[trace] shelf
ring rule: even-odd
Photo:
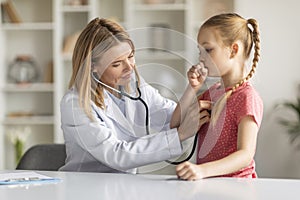
[[[134,10],[139,11],[173,11],[183,11],[188,9],[189,8],[185,5],[187,4],[150,4],[152,5],[144,4],[140,4],[138,5],[134,5],[133,8]]]
[[[54,123],[54,117],[51,115],[47,116],[33,116],[15,117],[6,117],[3,122],[4,125],[53,125]]]
[[[37,83],[19,84],[9,83],[5,85],[2,90],[6,92],[53,92],[54,90],[54,85],[51,83]]]
[[[68,5],[64,5],[61,10],[63,12],[89,12],[91,10],[91,6],[89,5],[82,5],[74,6]]]
[[[29,23],[3,23],[2,25],[2,29],[5,30],[38,30],[52,30],[54,26],[54,24],[50,22],[33,22]]]

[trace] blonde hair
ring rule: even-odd
[[[244,55],[245,59],[249,58],[253,45],[254,43],[254,56],[252,62],[252,66],[250,71],[246,77],[245,77],[237,83],[218,100],[215,104],[212,111],[212,121],[214,125],[218,119],[225,105],[227,100],[235,90],[245,82],[252,78],[253,74],[255,73],[260,56],[260,38],[258,22],[254,19],[250,19],[246,20],[237,14],[233,13],[227,13],[210,17],[200,28],[205,28],[212,27],[216,29],[222,41],[224,46],[230,46],[237,41],[241,41],[244,47]],[[252,25],[252,29],[248,26],[248,25]]]
[[[121,42],[128,42],[134,53],[134,45],[127,32],[117,23],[107,19],[100,18],[95,18],[87,25],[81,33],[78,39],[74,48],[72,60],[72,65],[73,69],[71,78],[69,84],[69,88],[75,87],[77,89],[79,98],[79,104],[90,119],[94,120],[92,113],[92,108],[90,102],[91,99],[99,108],[105,109],[103,87],[92,78],[92,67],[93,63],[97,63],[103,54],[112,47],[117,45]]]

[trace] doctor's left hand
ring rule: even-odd
[[[180,141],[183,141],[195,135],[198,131],[201,126],[200,125],[200,110],[198,102],[196,101],[190,106],[188,108],[185,115],[180,123],[180,124],[177,130],[178,130],[179,137]]]

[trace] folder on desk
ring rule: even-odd
[[[58,182],[62,179],[46,176],[36,172],[31,171],[29,172],[23,172],[5,173],[0,173],[0,185],[6,185],[25,184],[44,183],[53,183]]]

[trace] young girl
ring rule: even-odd
[[[199,58],[200,64],[191,68],[188,73],[189,83],[196,92],[203,85],[203,74],[199,68],[205,66],[208,71],[208,76],[221,76],[221,82],[214,85],[197,98],[200,100],[208,100],[214,103],[211,113],[211,117],[207,114],[205,118],[210,117],[209,122],[202,126],[199,131],[197,157],[197,164],[185,162],[177,166],[176,171],[178,177],[187,180],[194,180],[209,177],[221,176],[230,177],[256,178],[254,157],[256,146],[257,135],[261,122],[263,114],[263,103],[260,97],[253,87],[248,81],[253,75],[256,69],[260,54],[260,38],[257,21],[254,19],[247,20],[236,14],[232,13],[227,13],[214,16],[207,20],[201,27],[198,33],[198,38],[199,49],[203,48],[210,57],[216,68],[215,70],[202,55],[201,49]],[[246,74],[245,65],[254,44],[254,54],[252,67],[249,73]]]

